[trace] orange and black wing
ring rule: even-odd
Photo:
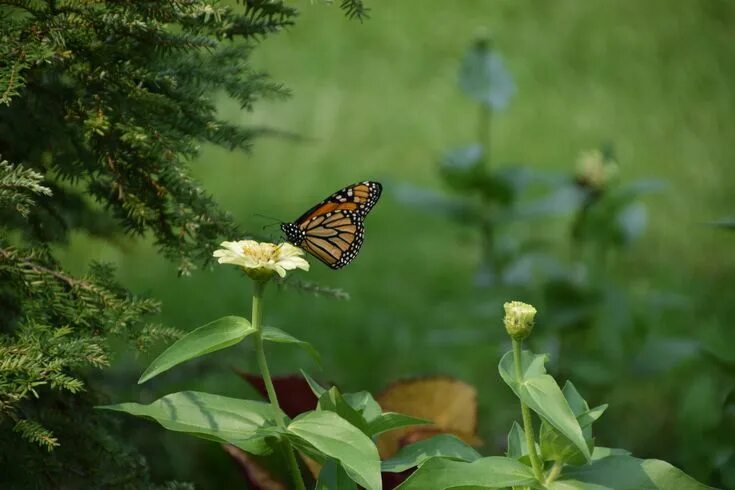
[[[350,263],[356,256],[364,240],[364,219],[380,197],[382,186],[376,182],[366,181],[346,187],[335,193],[309,210],[293,223],[281,226],[289,241],[301,247],[333,269],[338,269]]]

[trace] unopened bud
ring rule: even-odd
[[[505,314],[504,321],[505,327],[509,335],[516,341],[521,341],[528,337],[533,329],[535,316],[538,311],[531,305],[517,301],[513,301],[504,303]]]

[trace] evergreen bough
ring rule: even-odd
[[[73,230],[108,239],[122,232],[139,236],[150,233],[162,254],[176,262],[182,275],[207,263],[219,239],[239,236],[231,218],[189,174],[187,163],[197,156],[202,143],[247,151],[256,135],[273,132],[270,128],[239,126],[218,118],[215,101],[223,93],[248,111],[258,99],[286,96],[288,90],[252,67],[248,58],[258,41],[293,24],[297,11],[280,0],[250,0],[225,3],[217,0],[0,0],[0,468],[0,486],[18,488],[153,488],[144,459],[126,444],[108,417],[90,409],[100,398],[89,385],[91,369],[110,365],[110,338],[122,338],[141,350],[155,341],[178,336],[178,331],[149,321],[159,309],[158,301],[133,295],[115,282],[111,266],[92,263],[86,276],[69,275],[53,256],[54,245],[63,244]],[[361,0],[340,2],[348,17],[364,18],[368,12]],[[166,489],[188,485],[168,483]]]

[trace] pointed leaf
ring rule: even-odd
[[[502,378],[519,398],[545,421],[560,432],[577,448],[587,461],[590,459],[590,450],[577,420],[564,395],[554,379],[545,373],[544,364],[545,356],[536,355],[524,350],[522,357],[522,379],[516,379],[513,361],[513,353],[509,352],[504,355],[499,364],[499,371]]]
[[[479,453],[460,439],[454,436],[446,434],[442,434],[402,447],[396,455],[389,459],[382,462],[381,466],[382,472],[401,472],[416,466],[420,465],[430,458],[439,457],[468,462],[474,461],[481,458]]]
[[[563,394],[567,401],[575,416],[578,416],[589,409],[589,405],[588,404],[581,395],[571,381],[567,380],[562,390]]]
[[[414,426],[432,424],[432,421],[394,412],[383,412],[380,416],[369,422],[367,430],[368,435],[371,437],[378,435],[382,433],[397,429]]]
[[[327,390],[324,388],[303,370],[300,371],[302,375],[309,385],[309,386],[316,397],[320,398]]]
[[[361,392],[347,393],[343,395],[345,401],[358,412],[360,412],[367,422],[371,422],[380,416],[382,412],[381,407],[370,393],[366,391],[359,391]]]
[[[321,357],[317,350],[309,343],[298,339],[283,331],[275,327],[265,326],[262,332],[262,336],[263,340],[278,343],[285,343],[294,344],[303,349],[313,357],[318,364],[321,364]]]
[[[364,433],[369,436],[368,431],[368,424],[363,415],[350,405],[345,400],[335,385],[333,386],[320,397],[318,404],[318,410],[331,411],[337,414]]]
[[[271,451],[265,443],[265,437],[277,434],[266,431],[276,425],[272,406],[268,403],[233,398],[193,391],[185,391],[167,395],[149,404],[127,403],[96,407],[102,409],[124,412],[141,417],[151,418],[169,430],[188,433],[197,437],[224,443],[229,443],[253,454],[265,454]]]
[[[624,449],[616,448],[611,448],[596,446],[593,451],[592,456],[593,461],[601,459],[606,457],[613,456],[629,456],[632,454],[630,452]]]
[[[318,480],[315,487],[315,490],[357,490],[357,487],[354,481],[348,476],[346,472],[335,459],[330,458],[322,467],[320,471]]]
[[[528,447],[524,430],[518,423],[514,421],[507,437],[507,456],[514,459],[519,459],[523,456],[528,455]]]
[[[170,346],[150,364],[141,376],[138,382],[139,385],[181,363],[236,344],[255,331],[247,319],[235,316],[227,316],[197,328],[184,336]]]
[[[317,411],[303,414],[292,421],[287,428],[287,436],[298,446],[308,445],[327,456],[338,460],[351,479],[368,490],[381,489],[380,460],[377,449],[371,439],[364,434],[358,429],[333,412],[325,411]]]
[[[662,460],[644,460],[626,456],[610,456],[579,467],[565,467],[560,477],[549,486],[549,490],[586,490],[590,489],[601,490],[674,489],[681,490],[703,490],[711,488],[700,483],[677,468]]]
[[[485,457],[470,463],[457,461],[441,458],[433,458],[428,460],[418,469],[402,484],[397,489],[402,490],[443,490],[456,487],[471,486],[497,488],[516,486],[530,485],[537,481],[534,477],[531,468],[513,459],[502,457]]]

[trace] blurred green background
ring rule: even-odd
[[[487,455],[503,452],[505,434],[518,411],[496,372],[499,357],[508,347],[502,328],[502,302],[536,299],[522,288],[477,287],[475,279],[483,250],[478,231],[431,209],[408,205],[398,191],[405,183],[448,193],[436,163],[446,149],[475,142],[479,107],[457,88],[457,70],[465,51],[481,32],[491,37],[514,80],[517,92],[506,109],[492,117],[491,165],[517,164],[541,172],[573,172],[579,153],[612,141],[620,167],[620,182],[652,177],[664,181],[664,191],[646,196],[648,230],[631,246],[617,251],[607,274],[638,310],[659,300],[659,306],[613,336],[636,332],[636,339],[673,339],[684,344],[663,343],[642,354],[634,348],[622,360],[632,368],[608,367],[607,384],[573,370],[570,375],[591,404],[611,403],[599,424],[598,443],[630,449],[637,456],[665,459],[684,468],[695,477],[721,485],[735,476],[732,441],[709,445],[710,433],[735,434],[732,394],[735,363],[726,353],[735,343],[731,320],[735,312],[735,234],[705,224],[735,212],[735,61],[735,5],[727,0],[573,1],[372,1],[370,19],[362,24],[321,3],[297,2],[302,14],[296,26],[267,40],[254,51],[256,64],[293,91],[290,100],[260,103],[254,113],[241,112],[236,102],[221,99],[221,112],[234,122],[295,132],[304,139],[263,138],[249,155],[205,147],[191,170],[247,231],[280,236],[258,213],[289,221],[336,189],[360,179],[383,181],[385,195],[367,220],[366,242],[358,259],[344,270],[333,272],[316,261],[300,278],[349,292],[350,302],[270,287],[264,320],[310,342],[323,354],[323,372],[302,352],[274,346],[270,368],[278,375],[303,368],[350,391],[366,389],[376,392],[396,378],[437,374],[456,376],[478,387],[480,427]],[[249,316],[249,283],[232,267],[214,267],[184,279],[146,241],[108,243],[77,235],[64,253],[65,265],[81,272],[90,259],[116,263],[122,283],[134,291],[163,300],[162,322],[187,330],[229,313]],[[238,348],[191,363],[139,388],[134,382],[148,360],[119,353],[123,362],[103,376],[112,399],[147,401],[182,388],[241,396],[254,393],[229,370],[231,366],[255,369],[248,348]],[[126,420],[132,439],[145,451],[155,476],[193,481],[207,489],[242,481],[218,446],[164,431],[144,421]],[[547,253],[568,256],[570,216],[514,224],[508,233],[547,242]],[[596,352],[598,337],[581,337],[564,356]],[[554,335],[530,341],[535,351],[551,351],[554,366]],[[546,312],[540,307],[536,331],[543,332]],[[655,366],[636,369],[643,355],[653,359]]]

